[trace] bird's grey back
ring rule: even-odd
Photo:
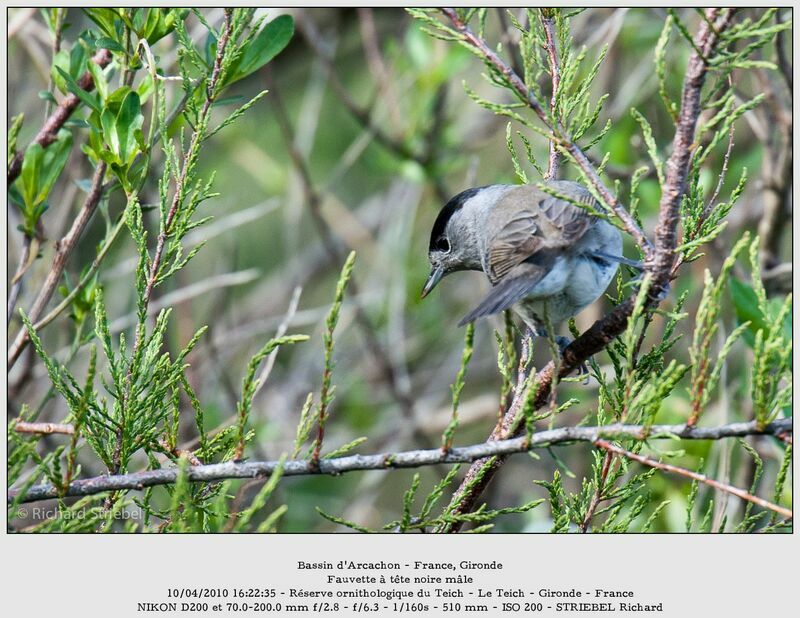
[[[509,186],[488,213],[482,227],[484,243],[482,254],[483,268],[492,282],[496,283],[512,271],[515,267],[533,256],[546,252],[557,252],[572,246],[579,241],[589,227],[593,218],[586,210],[570,202],[570,200],[590,204],[594,201],[590,193],[579,184],[568,181],[551,181],[545,184],[562,197],[557,197],[533,185]]]

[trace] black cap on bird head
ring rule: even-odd
[[[460,210],[466,201],[473,197],[485,187],[478,187],[465,190],[451,198],[439,213],[432,228],[429,245],[429,254],[436,252],[449,252],[451,247],[446,234],[447,224],[456,212]],[[433,267],[421,293],[423,299],[437,284],[445,273],[441,267]]]

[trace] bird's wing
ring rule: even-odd
[[[506,310],[524,298],[531,290],[550,270],[557,256],[557,250],[544,249],[539,251],[529,260],[512,268],[506,277],[497,283],[480,303],[459,322],[460,327],[479,318]]]
[[[567,201],[549,194],[545,194],[545,198],[539,202],[539,207],[544,216],[550,221],[555,228],[554,233],[549,237],[547,246],[553,248],[562,248],[571,246],[586,232],[594,218],[587,210]],[[565,181],[548,183],[559,193],[568,197],[576,202],[585,204],[598,210],[599,206],[590,192],[577,183]]]
[[[492,284],[496,286],[509,275],[513,269],[543,250],[561,250],[573,244],[586,232],[593,218],[586,210],[529,186],[521,186],[509,192],[495,208],[490,218],[489,226],[496,230],[490,236],[487,248],[487,274]],[[592,203],[593,199],[590,193],[575,183],[559,182],[554,183],[556,190],[578,201]],[[547,271],[539,268],[540,279]]]
[[[515,213],[509,218],[502,222],[502,225],[490,239],[487,248],[487,274],[492,284],[496,285],[507,276],[510,271],[527,259],[545,247],[545,239],[543,233],[541,214],[533,209],[526,209]]]

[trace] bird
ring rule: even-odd
[[[516,312],[534,336],[546,338],[548,323],[555,329],[564,321],[574,316],[602,295],[616,274],[620,263],[641,269],[641,263],[622,256],[622,238],[618,229],[607,220],[592,213],[601,211],[599,205],[589,191],[578,182],[550,179],[541,186],[496,184],[467,189],[450,199],[437,215],[431,231],[428,254],[431,270],[422,290],[422,298],[426,297],[446,275],[463,270],[483,271],[493,287],[482,301],[459,322],[459,326],[510,308]],[[562,351],[572,340],[553,334]]]

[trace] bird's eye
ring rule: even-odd
[[[442,236],[435,242],[434,249],[437,251],[445,253],[449,253],[451,249],[449,241],[446,237]]]

